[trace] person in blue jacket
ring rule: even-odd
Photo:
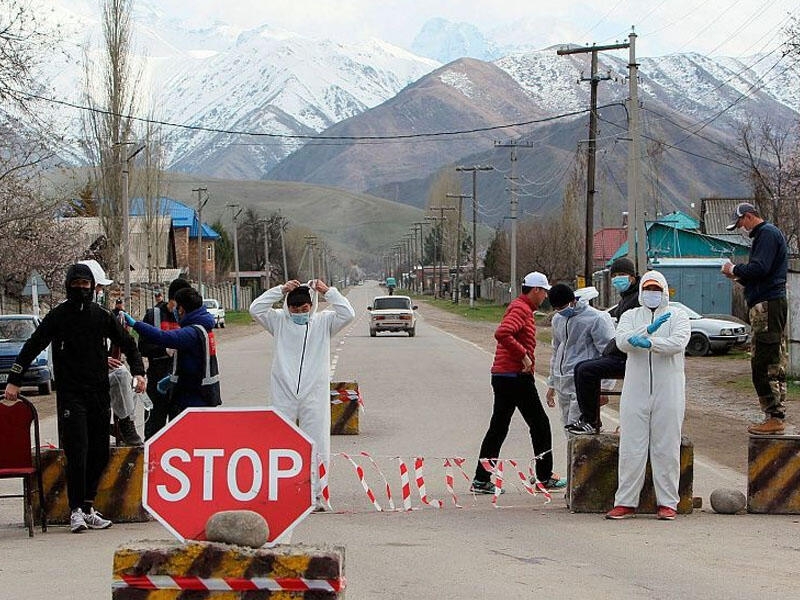
[[[176,414],[189,407],[207,407],[221,404],[219,385],[219,375],[214,334],[215,319],[204,306],[201,295],[192,288],[183,288],[176,293],[175,298],[180,329],[165,331],[138,320],[123,312],[126,321],[145,341],[176,350],[173,360],[172,374],[160,381],[160,388],[168,392]]]

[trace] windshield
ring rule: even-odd
[[[389,297],[387,298],[376,298],[374,302],[373,308],[377,310],[394,309],[411,309],[411,304],[409,298],[395,297]]]
[[[215,300],[204,300],[204,306],[207,308],[218,308],[218,302]]]
[[[25,341],[29,338],[36,328],[32,319],[2,319],[0,322],[0,340],[7,341]]]
[[[691,319],[699,319],[703,317],[685,305],[679,302],[669,302],[670,307],[679,309],[686,313],[687,316]]]

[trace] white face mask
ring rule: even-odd
[[[662,299],[662,292],[653,290],[642,290],[642,302],[644,306],[650,309],[655,309],[659,307],[661,303]]]

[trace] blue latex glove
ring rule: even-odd
[[[647,349],[651,347],[651,341],[647,338],[643,336],[635,336],[628,337],[628,342],[635,347]]]
[[[136,321],[133,317],[126,312],[123,311],[121,314],[122,314],[128,326],[132,327],[135,325]]]
[[[647,328],[647,333],[652,334],[671,317],[671,312],[666,312],[655,319]]]
[[[168,375],[158,381],[157,385],[157,389],[160,394],[166,395],[171,387],[170,376]]]

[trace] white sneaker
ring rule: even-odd
[[[110,520],[103,518],[101,513],[98,512],[92,507],[88,514],[83,514],[84,519],[87,526],[92,529],[105,529],[111,527],[112,523]]]
[[[71,512],[70,521],[70,531],[73,533],[80,533],[87,530],[88,526],[85,519],[85,516],[81,508],[77,508]]]

